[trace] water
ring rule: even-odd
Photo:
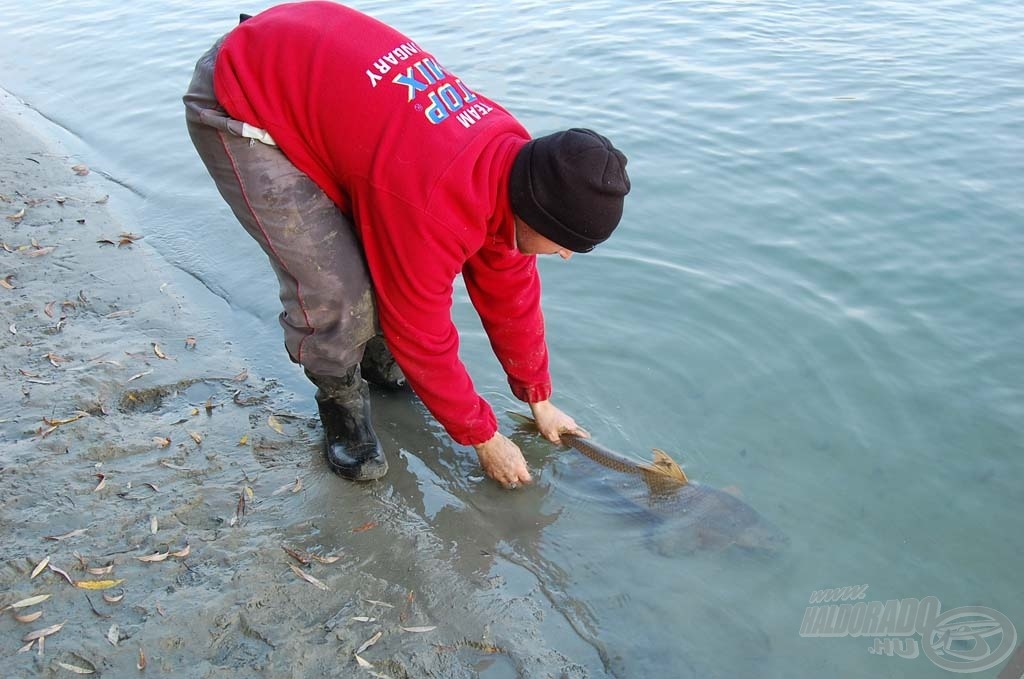
[[[582,637],[595,653],[579,659],[594,676],[936,676],[932,662],[869,655],[870,638],[800,638],[798,631],[812,589],[868,583],[868,601],[936,595],[946,608],[979,604],[1002,611],[1024,632],[1024,601],[1019,584],[1024,418],[1024,46],[1024,10],[1012,2],[544,2],[516,0],[498,4],[365,1],[357,7],[394,24],[429,49],[471,86],[501,101],[538,135],[574,124],[596,127],[627,152],[633,187],[623,225],[613,240],[589,256],[541,263],[556,401],[609,446],[644,454],[653,445],[672,451],[694,479],[733,486],[792,537],[788,553],[766,563],[727,553],[668,557],[649,549],[645,528],[610,499],[611,479],[582,458],[518,436],[537,473],[537,486],[510,498],[478,480],[470,451],[452,444],[412,405],[381,404],[401,467],[417,481],[394,491],[468,558],[483,544],[498,555],[482,568],[507,578],[533,578],[570,624],[549,632]],[[72,133],[93,165],[132,187],[140,196],[132,211],[150,244],[217,294],[206,301],[230,338],[250,351],[256,371],[282,379],[308,410],[309,389],[283,357],[276,319],[276,291],[262,253],[242,236],[187,141],[179,101],[196,58],[248,8],[225,2],[0,2],[0,83]],[[453,311],[464,337],[463,356],[479,388],[499,411],[516,407],[463,291]]]

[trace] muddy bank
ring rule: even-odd
[[[458,515],[445,530],[424,519],[418,485],[427,467],[400,449],[402,423],[379,422],[393,469],[383,482],[357,486],[333,477],[320,458],[320,427],[303,401],[249,370],[245,357],[222,338],[176,283],[180,275],[146,245],[147,226],[123,216],[102,176],[39,135],[35,114],[7,94],[0,94],[0,309],[0,379],[6,395],[0,408],[0,608],[40,595],[47,600],[0,614],[0,641],[7,677],[72,676],[74,666],[101,676],[195,676],[583,677],[608,662],[599,646],[582,639],[530,572],[493,557],[505,538],[475,506],[475,524],[466,527]],[[520,511],[525,532],[536,530],[535,503],[524,494],[507,512]],[[400,403],[415,427],[431,428],[414,406]],[[502,508],[499,494],[484,494],[480,506]],[[496,549],[459,540],[469,530]],[[33,632],[58,625],[60,629],[29,645]],[[371,667],[359,666],[354,653],[368,640],[376,640],[359,654]]]

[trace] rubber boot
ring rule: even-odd
[[[315,396],[325,433],[327,461],[334,472],[347,479],[358,481],[378,479],[386,474],[388,467],[382,447],[372,427],[368,384],[361,378],[359,366],[355,365],[345,377],[322,376],[305,373],[318,388]]]
[[[395,390],[403,388],[407,383],[404,375],[380,334],[366,342],[361,363],[361,374],[366,381],[377,386]]]

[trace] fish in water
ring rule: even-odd
[[[750,506],[734,494],[690,480],[677,462],[661,449],[653,449],[654,457],[652,462],[640,461],[610,449],[591,439],[575,433],[565,433],[560,436],[562,442],[603,466],[620,473],[639,477],[646,489],[646,510],[672,528],[660,531],[657,548],[662,552],[691,551],[698,549],[722,550],[732,546],[758,552],[775,552],[788,545],[788,538]],[[537,431],[534,420],[518,413],[509,412],[510,417],[526,429]]]

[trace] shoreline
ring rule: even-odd
[[[600,645],[579,637],[529,570],[456,541],[418,514],[417,482],[390,421],[385,435],[393,470],[383,483],[351,484],[332,475],[323,460],[317,419],[288,410],[295,396],[272,380],[261,379],[172,281],[182,274],[145,243],[146,226],[118,213],[117,195],[27,119],[30,109],[0,89],[0,212],[3,385],[10,396],[0,408],[0,516],[6,550],[0,562],[0,608],[45,593],[47,601],[0,614],[0,643],[14,677],[68,673],[67,665],[107,676],[138,676],[143,656],[150,672],[201,677],[239,676],[307,677],[357,673],[389,677],[593,676],[587,668],[602,665]],[[23,636],[56,625],[61,628],[28,648]],[[353,654],[365,641],[377,638],[360,656],[374,667],[360,667]],[[38,611],[42,616],[27,624],[13,616]]]

